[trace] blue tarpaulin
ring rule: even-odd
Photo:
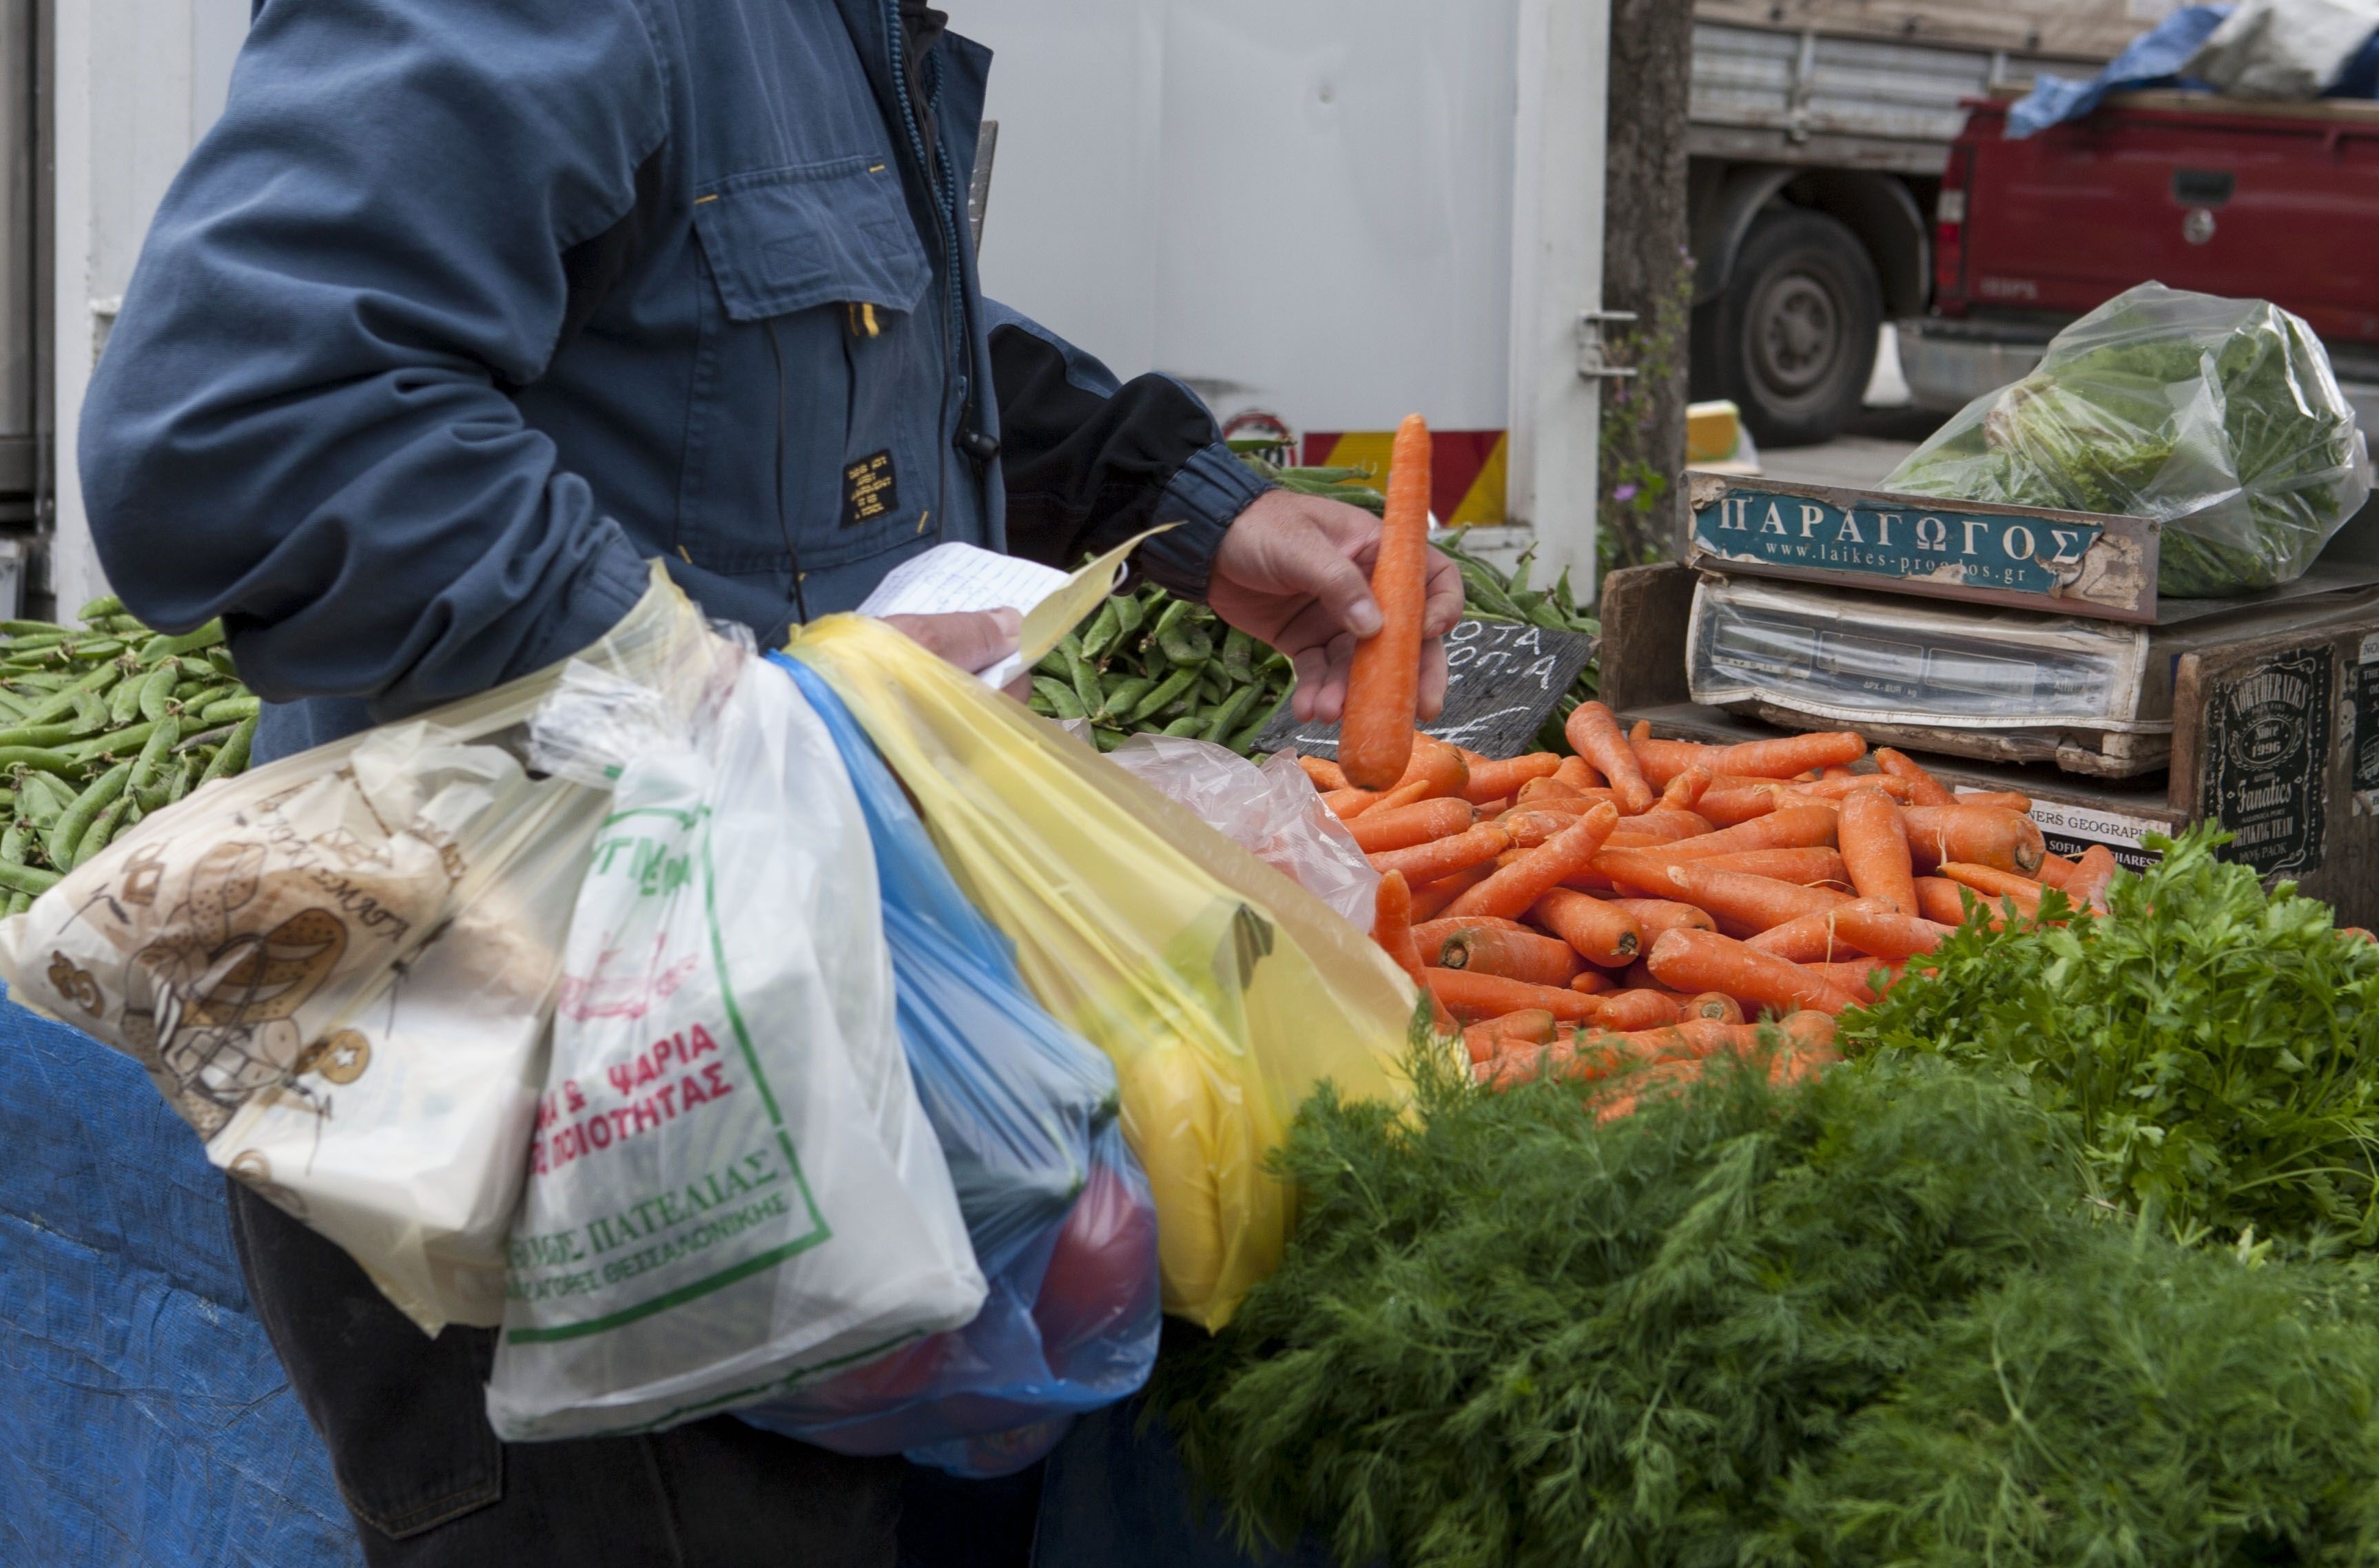
[[[100,1568],[359,1568],[362,1559],[320,1440],[308,1424],[247,1298],[230,1238],[223,1183],[199,1142],[128,1058],[0,999],[0,1053],[8,1091],[0,1094],[0,1563]]]
[[[2083,81],[2041,72],[2029,94],[2010,107],[2004,133],[2009,139],[2021,139],[2059,124],[2087,116],[2110,94],[2144,89],[2175,87],[2210,91],[2208,85],[2180,74],[2235,8],[2229,3],[2185,6],[2134,41],[2095,77]],[[2370,99],[2379,96],[2379,32],[2374,32],[2343,65],[2322,96],[2332,98]]]

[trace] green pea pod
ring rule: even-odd
[[[45,774],[28,770],[17,774],[18,800],[18,818],[37,827],[47,827],[71,802],[72,795]]]
[[[1156,637],[1159,645],[1177,664],[1195,664],[1208,659],[1214,653],[1213,640],[1203,628],[1187,623],[1186,619],[1161,626]]]
[[[167,784],[163,805],[170,805],[183,798],[191,789],[211,754],[203,756],[197,754],[185,754],[180,757],[174,775]]]
[[[176,701],[185,713],[197,715],[214,703],[247,694],[236,683],[203,684],[199,679],[187,680],[177,693]]]
[[[100,814],[124,792],[132,774],[132,761],[118,762],[96,781],[89,786],[44,833],[44,847],[52,865],[72,867],[76,846]]]
[[[80,694],[101,694],[112,687],[122,672],[112,663],[103,665],[75,680],[42,701],[28,712],[24,720],[30,724],[42,724],[56,720],[76,710],[76,696]]]
[[[1193,713],[1174,720],[1164,728],[1162,733],[1169,737],[1194,737],[1201,733],[1206,726],[1206,720],[1202,715]]]
[[[1086,718],[1086,712],[1072,687],[1064,681],[1045,676],[1036,676],[1033,682],[1033,692],[1055,717],[1062,720]]]
[[[195,652],[221,644],[225,636],[221,621],[215,619],[189,633],[173,636],[162,635],[152,638],[139,649],[139,662],[146,667],[160,658]]]
[[[1291,690],[1284,688],[1274,701],[1225,742],[1229,749],[1243,756],[1250,755],[1261,736],[1286,707],[1290,700]]]
[[[1221,745],[1235,730],[1235,727],[1250,706],[1261,694],[1261,689],[1252,683],[1239,686],[1228,695],[1214,712],[1204,730],[1201,733],[1201,739]]]
[[[20,720],[32,705],[12,693],[0,691],[0,720],[13,725]]]
[[[1253,654],[1257,645],[1253,638],[1237,627],[1230,627],[1226,633],[1221,655],[1222,665],[1226,677],[1235,684],[1243,684],[1254,679]]]
[[[84,733],[92,733],[111,728],[111,705],[96,693],[77,693],[75,699],[76,722]]]
[[[156,721],[136,761],[128,790],[136,793],[150,786],[167,755],[171,754],[180,736],[180,720],[169,716]]]
[[[18,894],[35,897],[45,892],[61,879],[59,873],[21,864],[0,862],[0,886]],[[11,912],[22,912],[16,910],[11,899]]]
[[[1139,700],[1125,718],[1127,724],[1138,725],[1173,702],[1193,684],[1201,672],[1199,667],[1188,666],[1174,670]]]
[[[1117,609],[1118,624],[1117,642],[1121,643],[1136,634],[1144,621],[1146,608],[1141,597],[1136,594],[1127,594],[1112,600]]]
[[[1094,745],[1101,754],[1112,752],[1129,737],[1125,731],[1114,729],[1094,727],[1092,732]]]
[[[111,594],[99,597],[83,605],[78,612],[78,620],[87,624],[101,619],[126,613],[126,607],[119,597]]]
[[[130,795],[124,795],[110,802],[94,820],[74,850],[74,864],[78,866],[88,862],[101,852],[125,821],[136,802]]]
[[[107,720],[110,726],[119,728],[129,724],[140,718],[146,681],[124,681],[115,687],[108,703]]]
[[[18,675],[11,679],[11,685],[30,693],[39,694],[44,697],[63,692],[75,677],[54,671],[41,671]]]
[[[0,730],[0,747],[24,747],[49,748],[72,741],[78,733],[76,725],[68,723],[36,727],[19,727]]]
[[[6,916],[12,917],[29,911],[33,901],[33,896],[22,890],[18,890],[9,894],[5,912]]]
[[[135,798],[142,814],[151,814],[162,809],[173,800],[172,790],[173,779],[181,777],[183,771],[177,764],[170,777],[155,779],[135,791]]]
[[[211,760],[196,783],[201,785],[224,777],[234,776],[245,770],[259,719],[253,716],[242,720]]]
[[[0,831],[0,862],[19,864],[24,864],[28,842],[28,829],[22,822],[13,824],[4,831]]]
[[[69,657],[78,662],[86,663],[116,658],[125,653],[127,645],[123,639],[103,637],[85,641],[69,643],[66,646]]]
[[[0,770],[20,766],[64,778],[71,778],[77,772],[80,760],[71,750],[12,745],[0,747]]]
[[[1107,717],[1119,717],[1129,713],[1133,706],[1156,683],[1146,676],[1133,676],[1121,679],[1105,689],[1099,714]]]
[[[22,644],[61,640],[68,634],[66,629],[54,622],[18,619],[14,620],[0,620],[0,635],[9,639],[1,648],[12,648]]]
[[[60,750],[78,763],[89,763],[103,757],[124,757],[137,754],[146,744],[156,729],[154,724],[144,721],[120,730],[110,730]]]
[[[137,704],[141,717],[152,722],[163,719],[172,702],[175,690],[183,676],[179,660],[167,660],[160,665],[139,683]]]
[[[1179,624],[1191,608],[1190,601],[1183,599],[1173,599],[1168,597],[1165,607],[1159,615],[1151,633],[1150,642],[1158,644]]]
[[[1069,666],[1061,647],[1053,649],[1033,666],[1035,674],[1063,681],[1069,677]]]
[[[219,700],[209,705],[199,712],[198,716],[202,722],[209,724],[235,722],[255,717],[260,712],[260,699],[250,694]]]
[[[1119,634],[1120,621],[1115,600],[1111,597],[1091,619],[1088,631],[1083,634],[1081,641],[1083,658],[1095,662],[1106,653]]]
[[[1082,717],[1097,710],[1101,704],[1101,694],[1096,669],[1079,652],[1069,657],[1069,678],[1072,688],[1081,705],[1081,713],[1074,717]]]
[[[235,659],[227,648],[221,646],[215,646],[205,650],[205,657],[210,667],[219,675],[235,681],[240,679]]]
[[[1565,631],[1569,630],[1569,619],[1564,615],[1557,605],[1549,600],[1537,604],[1529,612],[1528,617],[1532,623],[1548,630]]]

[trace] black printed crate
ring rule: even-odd
[[[2216,819],[2235,836],[2228,855],[2333,904],[2346,924],[2379,925],[2379,608],[2360,623],[2261,632],[2180,653],[2173,674],[2173,730],[2169,766],[2139,778],[2101,780],[2040,764],[1989,764],[1908,746],[1933,772],[1959,788],[2011,790],[2028,795],[2051,849],[2071,856],[2099,841],[2134,866],[2146,862],[2136,843],[2145,831],[2173,832],[2198,820]],[[1686,626],[1697,573],[1683,565],[1665,565],[1617,572],[1606,578],[1602,598],[1601,691],[1624,724],[1648,719],[1658,735],[1722,742],[1786,733],[1756,719],[1691,702],[1686,684]]]

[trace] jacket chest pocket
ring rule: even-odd
[[[696,195],[694,223],[717,300],[704,310],[706,322],[681,540],[697,565],[733,575],[805,573],[858,561],[909,542],[931,523],[943,375],[937,320],[929,299],[935,275],[889,158],[856,157],[728,177]]]

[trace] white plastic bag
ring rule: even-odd
[[[451,1321],[492,1325],[502,1317],[503,1245],[520,1191],[549,1012],[585,850],[605,807],[601,793],[560,778],[534,779],[501,743],[555,687],[550,670],[399,725],[379,728],[216,783],[132,828],[0,928],[0,969],[14,1000],[64,1019],[140,1061],[169,1103],[205,1140],[210,1160],[345,1249],[426,1333]],[[586,660],[682,697],[702,683],[719,639],[664,578]]]
[[[971,1321],[985,1295],[937,1140],[922,1112],[899,1041],[870,835],[832,739],[791,680],[748,657],[718,710],[670,733],[665,713],[577,670],[537,723],[538,761],[568,774],[616,774],[610,813],[591,849],[572,924],[525,1195],[513,1234],[507,1309],[488,1395],[491,1424],[508,1441],[657,1429],[767,1397]]]
[[[1193,813],[1213,827],[1304,887],[1360,930],[1371,930],[1380,878],[1343,823],[1326,806],[1293,753],[1275,754],[1261,768],[1223,746],[1188,738],[1139,733],[1107,753],[1109,760]]]

